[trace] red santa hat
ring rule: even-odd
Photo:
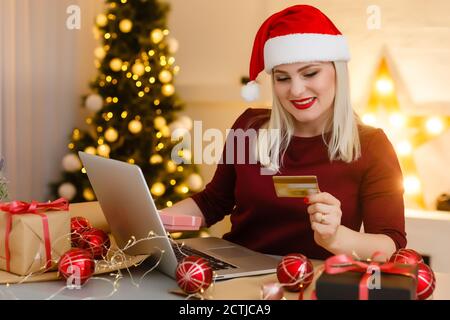
[[[256,100],[259,95],[259,86],[255,81],[259,73],[263,70],[270,74],[273,67],[283,64],[300,62],[325,61],[348,61],[350,57],[347,41],[330,19],[317,8],[307,5],[296,5],[287,8],[270,16],[260,27],[255,37],[250,63],[249,74],[249,81],[241,90],[242,97],[248,101]]]

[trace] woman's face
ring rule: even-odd
[[[274,86],[274,90],[283,108],[291,114],[297,121],[295,125],[295,133],[308,136],[320,134],[332,113],[335,94],[335,69],[332,62],[312,62],[302,63],[286,64],[280,65],[273,68]]]

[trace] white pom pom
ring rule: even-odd
[[[58,189],[58,192],[59,196],[64,198],[70,201],[71,200],[75,197],[76,193],[76,189],[74,185],[72,183],[68,182],[61,184]]]
[[[88,110],[94,112],[98,112],[103,106],[103,99],[100,95],[96,94],[91,94],[86,98],[85,105]]]
[[[249,102],[257,100],[259,97],[259,93],[260,89],[259,88],[259,84],[255,81],[251,81],[241,88],[241,95],[245,100]]]
[[[69,172],[75,172],[81,169],[82,167],[82,165],[77,155],[73,154],[74,153],[70,153],[63,157],[62,164],[64,169]]]

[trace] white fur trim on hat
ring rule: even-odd
[[[241,95],[245,100],[249,102],[257,100],[259,97],[259,90],[260,92],[259,84],[255,81],[251,81],[246,84],[247,85],[242,86],[241,91]]]
[[[283,64],[301,62],[324,61],[346,61],[350,60],[350,55],[348,45],[345,37],[341,35],[317,34],[292,34],[288,35],[275,37],[267,40],[264,46],[264,57],[265,71],[270,74],[273,67]]]

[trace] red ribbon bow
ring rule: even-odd
[[[411,266],[389,262],[385,263],[373,262],[368,263],[355,260],[350,256],[342,254],[328,258],[325,262],[325,272],[329,274],[338,274],[352,271],[364,273],[359,284],[359,300],[368,300],[369,294],[369,290],[367,286],[367,281],[371,275],[372,266],[376,266],[381,272],[391,274],[401,275],[416,278],[416,277]]]
[[[52,202],[40,203],[36,201],[29,203],[21,201],[14,201],[7,203],[0,203],[0,210],[8,213],[5,234],[5,249],[6,267],[6,271],[10,272],[10,258],[9,237],[12,226],[12,216],[15,214],[35,214],[42,217],[46,256],[46,269],[51,266],[51,252],[50,237],[47,216],[43,212],[51,210],[62,211],[67,211],[69,208],[69,201],[63,198],[60,198]]]

